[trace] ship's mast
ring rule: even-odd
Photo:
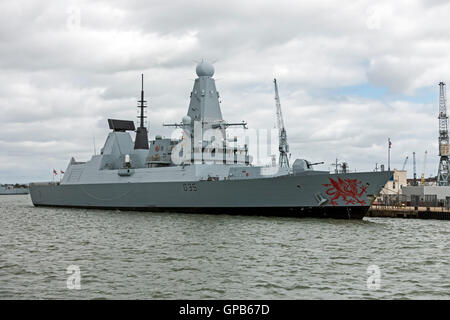
[[[144,115],[144,108],[146,108],[146,102],[144,99],[144,91],[143,84],[144,76],[145,75],[141,74],[141,99],[142,100],[138,101],[140,105],[137,107],[140,108],[140,116],[137,117],[140,119],[140,126],[138,127],[143,128],[144,126],[144,118],[146,118]]]
[[[289,161],[287,153],[289,152],[289,146],[287,140],[287,136],[286,131],[284,125],[282,114],[280,101],[278,91],[277,82],[274,78],[275,97],[276,105],[277,121],[277,125],[279,132],[279,153],[280,151],[279,160],[279,167],[289,167]]]
[[[437,177],[437,185],[442,186],[449,186],[449,157],[450,152],[449,147],[448,124],[448,117],[446,111],[445,83],[440,81],[439,85],[440,89],[439,108],[439,153],[440,159],[438,172]]]
[[[140,115],[138,115],[139,122],[139,126],[136,131],[136,136],[134,149],[149,149],[148,138],[147,128],[144,125],[144,119],[146,118],[145,113],[144,111],[147,106],[146,107],[146,102],[144,99],[144,88],[143,86],[144,76],[142,73],[141,78],[141,99],[137,102],[139,103],[138,107],[140,110]]]

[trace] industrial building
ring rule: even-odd
[[[437,201],[444,200],[448,200],[450,197],[450,186],[432,186],[422,185],[420,186],[409,186],[403,187],[402,191],[402,195],[406,196],[406,201],[413,201],[415,196],[419,197],[417,201],[429,201],[435,196]]]

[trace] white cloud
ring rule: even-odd
[[[135,118],[140,73],[144,73],[149,110],[151,135],[161,132],[169,137],[170,133],[161,123],[179,121],[186,111],[195,68],[194,61],[204,57],[216,61],[217,86],[222,96],[223,115],[231,121],[247,120],[251,127],[271,129],[275,120],[272,79],[278,77],[282,105],[293,155],[331,163],[336,155],[358,170],[371,170],[376,163],[386,162],[387,137],[393,140],[392,166],[400,167],[407,154],[417,151],[418,169],[425,148],[429,153],[429,173],[437,171],[437,82],[446,81],[450,70],[450,26],[447,22],[450,6],[447,1],[380,1],[375,4],[366,0],[342,2],[330,1],[299,2],[285,1],[228,1],[224,3],[197,1],[76,1],[19,1],[0,2],[0,182],[11,182],[47,179],[53,167],[64,168],[72,155],[85,160],[92,152],[92,135],[99,146],[108,132],[106,118]],[[377,90],[385,90],[387,94],[377,94]]]

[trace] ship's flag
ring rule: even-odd
[[[392,144],[390,139],[388,139],[388,145],[390,149],[392,145]]]
[[[64,171],[60,170],[61,174],[64,174]]]
[[[53,174],[56,175],[57,175],[57,171],[54,169],[53,170]]]

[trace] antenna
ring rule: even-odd
[[[147,117],[144,115],[144,111],[147,106],[146,107],[146,102],[144,99],[144,76],[145,75],[141,74],[141,99],[137,102],[139,103],[138,107],[140,110],[140,115],[138,116],[139,122],[139,126],[136,131],[136,137],[135,142],[134,149],[149,149],[148,140],[148,136],[147,129],[144,125],[144,119]]]
[[[94,151],[94,155],[96,155],[96,150],[95,135],[93,131],[93,143]]]
[[[144,127],[144,120],[146,117],[144,114],[144,110],[146,107],[146,102],[148,102],[144,100],[144,76],[145,75],[141,74],[141,99],[142,100],[138,101],[140,105],[137,107],[140,108],[140,116],[138,116],[138,119],[140,119],[140,123],[139,127],[142,128]]]
[[[330,164],[335,167],[335,173],[337,174],[339,173],[338,170],[340,164],[338,163],[338,159],[336,156],[335,163]]]

